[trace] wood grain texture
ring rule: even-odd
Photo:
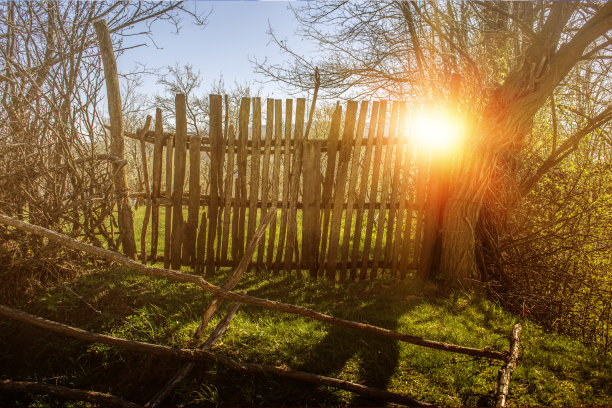
[[[157,108],[155,118],[155,140],[153,152],[153,173],[152,192],[151,199],[152,203],[151,230],[151,254],[152,262],[156,259],[158,250],[159,236],[159,215],[161,188],[163,159],[163,144],[164,140],[163,131],[163,123],[162,112],[160,108]]]
[[[370,185],[370,205],[368,208],[368,213],[366,225],[366,231],[362,261],[362,266],[360,272],[360,280],[366,280],[368,268],[368,262],[370,254],[373,230],[375,211],[373,203],[377,201],[379,177],[380,173],[383,144],[383,140],[386,121],[387,106],[386,101],[381,101],[378,114],[375,146],[374,149],[374,158],[372,162],[372,177]]]
[[[346,274],[350,243],[353,237],[352,233],[353,207],[357,197],[357,183],[361,152],[361,141],[363,138],[364,128],[368,110],[368,102],[363,101],[361,104],[354,141],[352,148],[352,157],[350,166],[350,170],[347,188],[347,198],[345,216],[345,222],[343,232],[343,237],[341,249],[341,258],[339,271],[341,281],[346,280]]]
[[[210,95],[209,100],[210,120],[209,124],[210,128],[211,151],[210,158],[210,203],[208,211],[208,234],[206,242],[206,273],[209,274],[214,272],[215,239],[217,234],[217,227],[220,196],[220,189],[219,184],[220,174],[223,164],[222,138],[223,134],[222,115],[222,99],[220,95]]]
[[[331,218],[329,240],[329,248],[327,258],[326,276],[328,280],[333,281],[336,279],[336,268],[340,237],[340,231],[343,214],[342,210],[348,181],[347,175],[351,154],[352,141],[354,136],[355,124],[358,106],[357,102],[349,101],[347,105],[347,110],[344,123],[344,128],[341,141],[341,147],[338,162],[338,170],[336,175]]]
[[[242,98],[239,112],[238,135],[238,151],[237,155],[238,175],[240,195],[240,202],[238,210],[238,232],[237,239],[235,243],[237,252],[237,258],[241,257],[244,252],[245,238],[245,227],[248,195],[247,186],[248,179],[247,176],[247,162],[248,158],[247,151],[247,144],[249,132],[250,98]]]
[[[371,270],[371,279],[377,278],[379,266],[379,261],[381,258],[382,239],[384,235],[384,231],[387,214],[389,199],[389,188],[391,172],[391,164],[395,145],[388,143],[385,150],[384,159],[380,198],[381,206],[378,211],[377,222],[377,230],[374,250],[373,255],[373,266]],[[396,101],[392,107],[390,123],[389,139],[396,138],[399,110],[399,105]]]
[[[309,270],[310,277],[314,279],[317,275],[319,242],[320,234],[321,181],[321,155],[319,146],[311,141],[305,140],[303,154],[303,167],[302,171],[303,179],[303,198],[304,204],[303,211],[302,234],[302,260],[300,268],[304,267]]]
[[[228,251],[231,233],[230,232],[230,222],[232,214],[232,195],[234,187],[234,159],[235,155],[234,151],[235,141],[235,133],[233,125],[229,125],[228,134],[228,143],[227,162],[225,178],[225,186],[224,190],[225,195],[223,217],[223,230],[221,242],[221,260],[228,261]]]
[[[305,111],[305,99],[299,97],[296,104],[296,112],[294,132],[294,144],[293,155],[290,179],[289,196],[289,203],[287,227],[287,235],[285,257],[285,265],[284,270],[290,272],[292,268],[291,266],[293,262],[295,253],[295,260],[299,265],[299,255],[297,249],[298,234],[297,233],[297,205],[300,187],[300,181],[302,170],[302,163]],[[296,270],[297,277],[301,277],[301,268]]]
[[[266,130],[264,147],[262,159],[262,184],[261,189],[262,193],[261,204],[262,214],[266,212],[270,201],[270,177],[269,173],[270,169],[270,154],[272,145],[274,130],[274,100],[270,98],[267,99],[266,116]],[[265,238],[260,241],[257,253],[257,262],[261,264],[264,260],[265,242]]]
[[[172,216],[171,251],[171,265],[173,269],[179,269],[181,266],[181,253],[184,234],[184,225],[182,207],[183,188],[186,169],[187,122],[186,113],[186,98],[184,94],[179,94],[175,96],[176,118],[176,133],[174,151],[174,167],[173,194],[172,198],[173,202],[172,208],[173,212]]]
[[[280,148],[283,140],[282,127],[282,100],[275,100],[274,117],[274,144],[273,167],[271,197],[273,203],[278,201],[281,161]],[[273,265],[276,236],[276,227],[277,221],[275,217],[270,224],[268,240],[268,246],[266,256],[266,262],[268,269]]]
[[[342,114],[342,109],[338,103],[332,117],[329,134],[327,140],[328,154],[321,201],[323,206],[322,215],[320,248],[319,255],[318,276],[323,276],[325,269],[327,250],[330,218],[333,201],[332,202],[335,172],[335,168],[337,153],[337,146],[339,146],[339,137]]]
[[[279,234],[277,242],[276,263],[277,267],[274,269],[274,273],[278,273],[282,264],[286,240],[287,238],[286,233],[289,202],[290,177],[291,163],[291,153],[293,146],[293,140],[291,136],[291,130],[293,118],[293,100],[287,99],[286,101],[285,110],[284,153],[282,168],[282,203],[280,215],[280,223]]]
[[[350,270],[350,279],[354,281],[357,277],[357,270],[359,255],[359,251],[361,244],[361,237],[363,226],[363,219],[368,183],[370,179],[370,170],[372,162],[372,153],[375,136],[378,117],[378,111],[379,103],[374,101],[370,115],[370,121],[368,130],[367,141],[363,157],[363,163],[359,185],[359,190],[356,202],[357,214],[356,212],[355,228],[353,240],[353,247],[351,255],[352,263]]]

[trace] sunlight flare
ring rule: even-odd
[[[407,128],[407,134],[414,138],[416,145],[421,148],[433,151],[448,152],[456,149],[459,145],[463,132],[463,126],[457,118],[458,117],[443,109],[442,108],[422,108],[415,113],[408,121]]]

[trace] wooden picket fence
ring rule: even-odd
[[[171,133],[163,131],[161,111],[157,110],[154,130],[127,135],[141,140],[145,185],[145,191],[131,195],[146,200],[147,208],[142,231],[141,260],[164,260],[165,265],[177,269],[186,264],[211,274],[217,266],[236,266],[245,249],[245,242],[253,235],[260,219],[271,208],[276,207],[277,214],[252,259],[252,265],[274,271],[296,272],[299,277],[307,269],[311,277],[326,277],[331,280],[376,278],[382,271],[401,278],[417,268],[423,235],[428,172],[428,159],[414,148],[406,130],[407,106],[405,102],[347,102],[345,114],[339,104],[332,115],[328,133],[319,139],[305,136],[305,99],[267,100],[264,127],[260,98],[242,98],[237,123],[230,123],[225,99],[218,95],[210,95],[209,137],[187,134],[186,104],[184,95],[176,95],[176,131]],[[152,182],[150,188],[145,143],[153,143]],[[160,210],[164,207],[164,248],[158,248],[160,237]],[[148,233],[149,217],[151,227],[149,252],[145,246],[145,237]]]

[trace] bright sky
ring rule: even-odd
[[[186,6],[191,7],[196,6],[200,12],[212,9],[212,13],[208,18],[208,25],[203,28],[194,25],[188,17],[184,17],[181,30],[177,35],[172,24],[156,23],[153,27],[153,38],[158,48],[152,45],[129,50],[118,59],[118,68],[120,72],[130,72],[138,62],[145,64],[150,68],[158,68],[176,64],[182,65],[188,63],[201,72],[203,79],[202,93],[222,74],[227,87],[231,87],[235,79],[238,83],[264,81],[264,77],[255,75],[253,66],[249,61],[249,57],[257,56],[258,60],[263,60],[266,56],[270,62],[282,62],[282,56],[273,44],[269,44],[268,23],[273,27],[279,38],[286,39],[305,53],[314,52],[314,47],[293,35],[297,25],[292,12],[288,8],[289,1],[196,1]],[[255,84],[255,88],[262,87],[261,97],[285,97],[278,85],[270,84]],[[154,78],[147,78],[140,93],[152,94],[161,91]]]

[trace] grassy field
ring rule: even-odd
[[[493,404],[498,363],[452,354],[387,340],[291,315],[244,306],[239,310],[229,330],[217,345],[216,351],[241,361],[274,364],[345,379],[405,394],[426,401],[449,406],[484,406]],[[468,346],[507,349],[509,332],[516,319],[491,302],[457,292],[442,293],[429,284],[415,281],[394,281],[358,282],[340,286],[251,270],[237,287],[252,295],[306,306],[341,317],[374,324],[406,333]],[[18,307],[29,312],[89,330],[137,340],[182,347],[190,337],[212,295],[203,295],[195,286],[144,277],[120,268],[92,270],[69,281],[46,288]],[[180,366],[179,362],[82,342],[2,319],[0,323],[0,377],[49,383],[113,393],[139,403],[145,403]],[[511,383],[509,404],[513,406],[612,406],[612,361],[569,338],[548,333],[529,321],[523,321],[522,356]],[[172,405],[233,406],[317,406],[378,405],[382,404],[347,392],[266,375],[242,375],[213,364],[202,364],[178,388],[167,402]],[[66,404],[43,396],[0,395],[0,406],[62,406]],[[218,284],[228,279],[229,271],[223,270],[208,279]],[[222,315],[222,309],[209,327],[209,333]]]

